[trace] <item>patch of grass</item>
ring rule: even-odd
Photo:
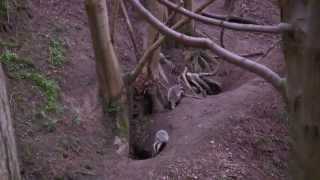
[[[2,53],[0,57],[1,61],[2,62],[6,64],[10,63],[11,62],[12,62],[17,59],[17,54],[8,50],[4,50],[6,51]]]
[[[80,125],[81,121],[80,115],[79,114],[79,110],[74,108],[74,112],[72,113],[74,113],[72,121],[74,123],[77,125]]]
[[[19,58],[16,53],[7,50],[1,54],[0,57],[0,62],[1,62],[6,65],[5,66],[7,70],[9,76],[16,79],[26,79],[32,81],[44,94],[46,98],[46,102],[43,108],[44,112],[56,112],[58,109],[58,104],[59,86],[54,80],[50,79],[44,75],[39,72],[30,61]]]
[[[5,65],[8,72],[8,76],[15,79],[22,79],[24,74],[29,71],[32,71],[34,68],[34,66],[31,61],[24,59],[18,58],[17,54],[8,50],[5,50],[0,56],[0,62],[4,64]]]
[[[34,82],[37,87],[39,87],[46,97],[46,104],[44,108],[45,111],[48,112],[53,112],[57,111],[58,105],[58,97],[59,87],[57,83],[53,80],[49,79],[43,75],[37,72],[32,72],[30,73],[26,73],[24,74],[25,78],[30,80]]]
[[[55,66],[62,66],[65,62],[65,49],[61,41],[56,39],[52,39],[50,42],[49,48],[50,58],[50,63]]]

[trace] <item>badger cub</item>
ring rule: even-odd
[[[178,84],[176,85],[175,85],[169,88],[168,90],[167,97],[167,101],[168,99],[170,109],[174,109],[177,106],[184,95],[184,91],[182,86]]]

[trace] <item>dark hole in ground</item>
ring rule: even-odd
[[[152,154],[152,152],[146,150],[140,149],[139,150],[135,149],[134,152],[130,153],[129,157],[134,160],[144,160],[149,159],[153,157]]]

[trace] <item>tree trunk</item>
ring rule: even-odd
[[[236,0],[225,0],[224,3],[224,9],[229,9],[231,5],[232,7],[233,5],[235,1]]]
[[[159,78],[159,65],[161,48],[159,47],[153,52],[151,56],[152,60],[150,62],[145,68],[143,71],[144,76],[148,77],[152,77],[151,78],[152,81],[157,82]],[[164,110],[164,105],[160,97],[160,93],[157,84],[155,83],[153,87],[149,89],[151,96],[152,94],[153,105],[153,109],[155,112],[159,112]],[[165,17],[165,9],[159,2],[155,1],[146,1],[146,6],[149,10],[156,17],[160,20],[163,21]],[[160,34],[159,33],[152,25],[148,25],[148,35],[146,40],[145,38],[145,49],[153,45],[158,38]],[[144,78],[147,79],[149,78]]]
[[[281,0],[282,14],[282,18],[284,22],[288,22],[294,25],[294,31],[284,34],[283,39],[283,45],[288,72],[287,87],[287,105],[289,117],[289,131],[291,139],[290,144],[291,148],[290,161],[290,173],[293,180],[316,180],[320,179],[320,120],[320,98],[319,94],[320,90],[320,22],[317,17],[320,17],[320,1],[316,0],[303,1],[297,0]]]
[[[183,33],[184,33],[188,35],[192,35],[195,33],[195,29],[194,20],[191,19],[190,21],[180,28],[176,30]],[[165,40],[164,47],[167,48],[175,48],[182,45],[178,43],[175,42],[177,41],[168,38],[168,39]],[[172,19],[168,22],[168,25],[171,26],[175,24],[181,20],[184,16],[178,13],[176,13]],[[184,0],[183,8],[184,6],[184,8],[190,10],[188,11],[193,11],[193,1],[191,0]],[[170,0],[176,4],[179,4],[181,0]],[[174,11],[167,10],[168,11],[169,17]]]
[[[188,22],[182,29],[182,31],[183,33],[191,35],[194,34],[195,30],[194,28],[195,28],[194,24],[194,20],[192,20]],[[193,11],[193,0],[187,0],[183,1],[186,3],[184,5],[185,9],[186,9],[190,11]]]
[[[105,0],[86,0],[86,8],[89,19],[91,33],[96,60],[96,67],[100,89],[100,94],[103,98],[104,102],[104,110],[110,115],[113,120],[113,126],[118,136],[128,139],[128,117],[126,103],[126,98],[124,89],[124,85],[118,60],[111,42],[107,5]]]
[[[6,90],[5,77],[0,63],[0,179],[3,180],[19,180],[21,179],[20,175],[19,164],[17,156],[16,143],[15,144],[14,130],[12,126],[12,122]]]

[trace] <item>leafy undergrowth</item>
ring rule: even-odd
[[[56,39],[51,39],[49,46],[50,56],[50,63],[53,65],[58,67],[61,66],[65,63],[65,48],[64,50],[63,44],[60,40]]]
[[[19,80],[29,80],[45,95],[46,101],[41,109],[44,113],[55,112],[58,110],[59,106],[58,97],[59,99],[59,87],[57,83],[53,80],[47,77],[35,68],[31,61],[21,58],[15,53],[8,50],[6,50],[0,55],[0,60],[5,66],[7,73],[7,75],[11,78]]]

